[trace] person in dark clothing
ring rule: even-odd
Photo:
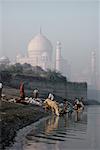
[[[64,111],[66,112],[67,111],[68,103],[66,99],[64,99]]]

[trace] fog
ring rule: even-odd
[[[96,49],[97,55],[97,62],[99,67],[100,49],[100,45],[99,41],[100,41],[99,35],[100,31],[100,13],[99,6],[100,8],[99,0],[70,0],[71,1],[65,0],[47,0],[49,1],[41,0],[13,0],[15,1],[9,0],[1,0],[0,3],[0,40],[0,58],[4,55],[8,56],[12,61],[15,60],[16,54],[20,52],[22,54],[27,54],[27,49],[28,43],[39,31],[40,26],[42,27],[42,31],[45,36],[50,40],[53,46],[53,50],[55,53],[56,43],[59,40],[62,44],[62,56],[67,60],[71,67],[71,80],[76,81],[86,81],[90,82],[91,52]],[[100,70],[99,69],[98,76],[98,80],[100,77],[100,73],[99,75]]]

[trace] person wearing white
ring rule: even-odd
[[[35,89],[33,92],[34,98],[37,99],[39,95],[39,93],[38,89]]]
[[[49,94],[48,98],[52,100],[54,100],[54,98],[53,94],[49,93]]]
[[[1,82],[0,83],[0,99],[1,101],[2,91],[3,86]]]

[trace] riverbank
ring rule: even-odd
[[[35,122],[44,117],[48,115],[43,109],[43,108],[38,106],[29,104],[30,105],[26,105],[15,103],[11,103],[7,101],[13,98],[19,98],[19,89],[17,89],[9,87],[4,87],[3,89],[3,93],[5,96],[5,100],[1,101],[0,112],[0,117],[1,115],[0,122],[0,141],[0,149],[4,149],[5,147],[10,145],[10,143],[14,142],[14,137],[16,136],[16,132],[20,129]],[[55,98],[60,104],[63,100],[64,99],[60,97],[55,95]],[[31,96],[32,91],[28,90],[25,90],[26,96]],[[90,105],[90,100],[89,102],[88,101],[86,105]],[[46,96],[48,95],[43,95],[44,98],[48,97]],[[46,94],[48,94],[47,92]],[[71,100],[70,102],[72,102]]]
[[[29,105],[25,105],[21,104],[6,102],[8,101],[1,101],[0,114],[1,117],[0,124],[1,127],[0,128],[1,131],[0,132],[1,133],[0,138],[1,136],[0,141],[0,149],[5,149],[5,147],[10,145],[13,141],[14,143],[14,137],[15,137],[18,130],[28,125],[37,121],[42,118],[47,116],[49,114],[47,113],[43,110],[44,109],[38,106]]]

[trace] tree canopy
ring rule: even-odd
[[[12,65],[7,66],[3,65],[4,66],[0,65],[0,72],[2,72],[2,77],[4,73],[4,76],[8,74],[12,75],[12,76],[17,74],[22,75],[30,76],[39,77],[43,77],[49,80],[54,81],[58,81],[62,80],[64,81],[66,80],[66,76],[65,78],[61,73],[56,71],[57,70],[53,70],[47,69],[46,71],[44,70],[39,66],[34,66],[34,67],[29,64],[26,63],[24,64],[17,63]]]

